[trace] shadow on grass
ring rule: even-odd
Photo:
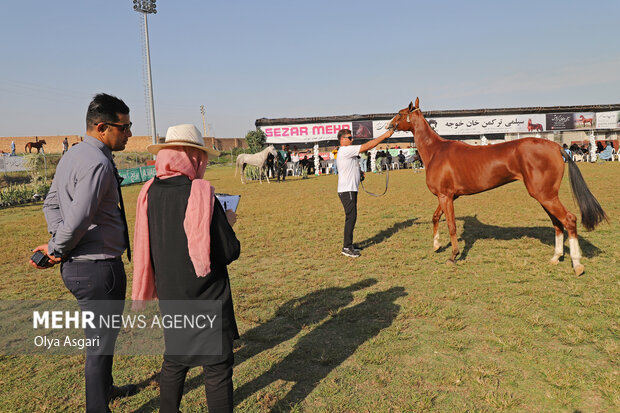
[[[408,220],[396,223],[389,228],[383,230],[378,233],[374,236],[363,241],[357,244],[358,248],[364,249],[368,247],[373,245],[378,244],[391,237],[395,234],[401,230],[411,226],[419,219],[416,217]]]
[[[312,292],[302,297],[293,299],[280,306],[272,319],[244,333],[238,342],[242,346],[235,352],[235,366],[239,365],[248,359],[260,353],[292,338],[298,334],[304,326],[312,325],[322,320],[339,309],[348,305],[353,301],[353,292],[367,288],[377,283],[377,279],[369,278],[353,284],[347,287],[331,287]]]
[[[244,333],[237,343],[240,347],[235,354],[235,367],[256,355],[296,336],[306,326],[318,323],[352,302],[354,292],[370,287],[377,283],[377,279],[369,278],[345,287],[332,287],[314,291],[299,298],[292,299],[279,307],[272,319]],[[204,385],[204,375],[201,374],[186,381],[184,388],[184,394],[196,388]],[[135,412],[145,413],[155,411],[159,406],[161,400],[157,396],[138,408]],[[159,373],[141,383],[148,385],[154,378],[159,383]],[[327,343],[315,343],[321,348]]]
[[[271,408],[272,412],[289,410],[293,406],[303,401],[328,374],[357,351],[359,346],[392,324],[401,308],[393,302],[406,294],[403,287],[394,287],[389,290],[368,294],[365,301],[355,306],[343,309],[299,340],[291,353],[260,376],[236,389],[235,394],[235,406],[251,395],[278,380],[291,381],[293,385],[289,392]]]
[[[513,240],[526,237],[537,239],[542,243],[553,248],[555,244],[555,233],[551,222],[549,226],[541,227],[509,227],[489,225],[483,223],[475,216],[468,216],[461,218],[457,218],[457,220],[463,221],[463,230],[461,238],[465,243],[460,255],[459,259],[464,260],[477,240],[483,239],[506,240]],[[583,238],[579,237],[579,243],[584,257],[591,258],[600,254],[601,250]],[[443,246],[438,253],[450,247]],[[554,252],[550,250],[550,255]]]
[[[136,394],[140,392],[151,385],[154,380],[159,385],[161,371],[153,374],[149,377],[138,383],[135,383],[137,387],[137,391]],[[159,409],[159,398],[155,398],[146,403],[133,412],[139,412],[144,413],[156,411]]]

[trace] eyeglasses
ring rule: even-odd
[[[100,123],[105,125],[112,126],[113,126],[117,128],[123,132],[127,132],[131,129],[132,125],[132,122],[131,122],[127,124],[119,124],[102,122]]]
[[[345,138],[351,140],[353,140],[353,136],[351,134],[350,136],[346,136]]]

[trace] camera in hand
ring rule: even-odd
[[[31,258],[31,259],[36,265],[40,267],[44,267],[48,265],[49,261],[49,258],[44,252],[40,251],[36,251]]]

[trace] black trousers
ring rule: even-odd
[[[353,233],[355,226],[357,218],[357,200],[358,192],[346,192],[338,193],[339,197],[344,208],[345,214],[344,236],[343,245],[344,248],[353,248]]]
[[[283,165],[278,164],[277,167],[277,180],[279,183],[281,177],[283,181],[284,181],[286,177],[286,164],[281,164]]]
[[[95,320],[99,319],[99,314],[111,315],[123,313],[126,290],[126,274],[122,260],[118,258],[113,260],[95,261],[68,261],[61,264],[61,272],[64,283],[77,300],[82,312],[91,310],[95,315]],[[114,348],[120,329],[102,328],[95,322],[96,329],[89,328],[85,329],[85,335],[88,340],[98,338],[99,345],[95,347],[87,347],[85,367],[86,406],[86,412],[110,412],[108,405],[108,395],[113,384],[112,369]]]
[[[208,411],[211,413],[229,413],[233,412],[233,383],[232,379],[233,371],[234,357],[232,356],[224,363],[203,366],[203,373],[205,381],[205,390],[207,401]],[[179,408],[183,394],[185,379],[188,371],[190,367],[177,364],[168,360],[164,357],[161,373],[160,382],[160,413],[175,413],[179,412]]]

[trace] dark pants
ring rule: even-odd
[[[277,180],[279,183],[281,176],[283,181],[284,181],[286,176],[286,164],[281,164],[283,165],[277,165]]]
[[[353,233],[356,222],[357,216],[357,200],[358,192],[343,192],[338,194],[344,208],[345,214],[344,236],[343,247],[346,248],[353,248]]]
[[[61,264],[61,272],[64,283],[69,290],[76,298],[82,312],[91,311],[95,313],[95,320],[99,320],[99,314],[110,315],[123,313],[126,290],[126,275],[123,263],[119,258],[114,260],[94,261],[68,261]],[[85,328],[85,335],[87,339],[98,338],[99,346],[95,347],[87,347],[85,367],[86,406],[86,412],[110,412],[108,405],[108,395],[113,383],[112,375],[113,353],[119,329],[105,328],[99,328],[99,323],[95,322],[96,329]]]
[[[203,372],[205,380],[205,390],[207,401],[208,410],[210,413],[233,412],[233,383],[232,379],[234,359],[232,355],[226,362],[220,364],[203,366]],[[160,413],[177,413],[182,399],[185,380],[188,371],[190,367],[177,364],[167,360],[165,355],[161,371],[160,384]]]

